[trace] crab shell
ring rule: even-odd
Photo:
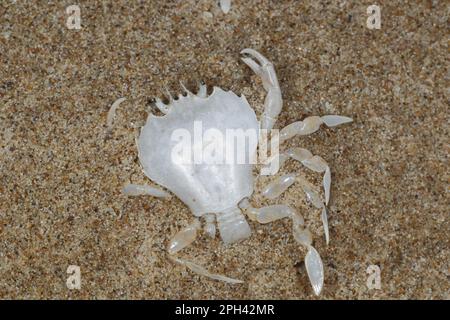
[[[226,139],[226,143],[218,144],[219,140],[204,141],[200,143],[201,139],[194,139],[199,134],[198,130],[194,130],[195,124],[201,124],[202,134],[211,129],[218,131],[226,138],[227,129],[248,130],[252,131],[258,136],[259,125],[254,111],[250,106],[244,96],[239,97],[233,92],[214,87],[212,95],[204,98],[190,93],[170,102],[167,114],[161,117],[150,114],[138,140],[139,159],[146,176],[156,183],[170,190],[187,205],[195,216],[201,216],[208,213],[221,213],[235,207],[243,198],[251,196],[253,192],[253,184],[252,163],[248,160],[256,154],[257,142],[251,139],[245,145],[245,150],[236,150],[233,142]],[[191,142],[191,161],[200,151],[205,155],[206,150],[218,150],[222,148],[232,148],[237,152],[243,152],[247,155],[245,163],[231,163],[221,162],[217,163],[188,161],[175,161],[173,152],[181,142],[173,135],[179,128],[190,134]]]

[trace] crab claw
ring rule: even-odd
[[[266,64],[270,64],[270,61],[266,58],[260,53],[253,49],[248,48],[244,49],[239,53],[244,54],[251,56],[257,60],[261,66],[265,66]]]
[[[247,48],[243,50],[242,49],[241,54],[250,56],[241,58],[243,62],[249,66],[257,75],[261,77],[264,87],[268,91],[274,87],[279,87],[278,82],[274,68],[271,62],[260,53],[253,49]]]
[[[261,66],[257,63],[251,58],[247,57],[244,57],[240,59],[251,68],[254,73],[259,75],[261,72]]]
[[[272,129],[282,108],[282,101],[281,92],[273,64],[260,53],[252,49],[247,48],[241,51],[241,54],[249,56],[247,57],[241,57],[242,61],[246,64],[261,78],[263,86],[267,93],[264,105],[264,111],[260,121],[261,123],[261,129]]]

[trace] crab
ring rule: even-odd
[[[173,193],[189,207],[194,217],[191,223],[176,233],[167,245],[168,256],[172,260],[203,276],[237,285],[243,281],[218,274],[211,273],[205,268],[193,262],[177,257],[177,253],[193,243],[202,229],[210,237],[216,237],[216,224],[225,245],[233,244],[248,238],[252,232],[246,218],[263,224],[286,218],[291,219],[293,236],[296,242],[308,249],[304,261],[314,293],[319,296],[324,284],[323,265],[319,254],[312,244],[312,235],[300,213],[292,207],[282,204],[255,208],[250,203],[255,181],[254,168],[258,164],[254,160],[258,147],[262,147],[262,132],[272,131],[270,150],[274,153],[260,165],[260,174],[276,174],[287,159],[295,159],[314,172],[323,173],[324,200],[316,189],[302,175],[291,173],[277,177],[262,190],[262,196],[269,199],[276,199],[293,184],[298,183],[314,207],[320,209],[326,243],[330,242],[326,209],[330,196],[331,175],[330,168],[324,159],[302,148],[293,148],[279,153],[278,145],[296,135],[308,135],[317,131],[322,124],[331,127],[350,122],[351,118],[336,115],[312,116],[288,125],[279,131],[273,128],[282,109],[282,95],[273,64],[260,53],[252,49],[245,49],[241,51],[243,62],[260,78],[267,93],[264,104],[264,110],[259,121],[244,95],[240,96],[215,86],[211,95],[207,94],[207,85],[202,82],[196,95],[180,83],[184,93],[175,98],[169,93],[169,100],[166,104],[159,98],[154,100],[154,104],[164,115],[158,116],[150,113],[137,141],[139,161],[146,177]],[[240,152],[248,155],[242,163],[232,162],[191,161],[201,154],[213,156],[232,143],[220,141],[220,136],[229,130],[241,130],[254,133],[258,139],[251,139]],[[170,198],[171,194],[162,188],[148,185],[127,184],[122,191],[129,196],[151,195],[155,197]],[[175,132],[196,135],[201,123],[200,134],[209,129],[216,133],[209,137],[188,146],[187,155],[183,153],[186,149],[180,151],[180,135],[174,140]],[[186,141],[192,142],[191,135]]]

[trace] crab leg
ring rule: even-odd
[[[201,228],[200,220],[194,218],[194,221],[186,227],[179,231],[170,241],[167,247],[167,250],[169,254],[169,258],[175,262],[180,264],[188,268],[192,271],[198,274],[212,279],[226,282],[234,284],[243,283],[243,281],[236,279],[230,278],[222,275],[216,274],[211,273],[203,267],[190,261],[184,259],[176,258],[174,255],[180,251],[194,242],[197,237],[198,232]]]
[[[290,207],[285,205],[276,205],[259,208],[255,208],[250,205],[248,199],[244,199],[240,204],[240,208],[244,210],[249,218],[262,224],[272,222],[287,217],[291,217],[293,229],[293,236],[296,242],[301,245],[306,247],[308,251],[305,257],[305,262],[306,270],[315,294],[319,295],[322,289],[324,281],[323,263],[322,262],[319,254],[312,246],[312,235],[309,229],[304,227],[304,219],[297,211]]]
[[[314,207],[322,209],[321,217],[324,229],[325,236],[327,245],[329,242],[329,229],[328,224],[327,213],[325,203],[321,199],[318,193],[314,191],[309,182],[302,177],[296,177],[295,173],[291,173],[277,178],[266,186],[263,190],[262,195],[266,198],[271,199],[275,199],[288,189],[296,180],[301,184],[302,188],[306,195],[308,200],[312,203]]]
[[[323,183],[325,195],[325,204],[328,205],[329,200],[330,196],[331,176],[330,168],[323,158],[317,155],[313,156],[311,152],[306,149],[300,148],[293,148],[287,151],[288,156],[302,163],[306,167],[313,171],[320,173],[324,172]]]
[[[324,204],[321,201],[318,196],[318,194],[311,190],[304,189],[304,190],[307,195],[308,199],[312,202],[315,207],[321,209],[321,217],[324,230],[325,238],[327,246],[329,243],[329,228],[327,214],[326,208]]]
[[[313,156],[310,151],[302,148],[293,148],[285,152],[278,154],[273,155],[268,161],[267,168],[272,167],[271,162],[275,161],[275,157],[279,157],[278,160],[279,164],[278,169],[285,163],[287,159],[291,158],[300,162],[306,167],[313,171],[321,173],[324,172],[323,180],[323,184],[325,195],[325,204],[328,205],[329,200],[330,196],[331,178],[331,172],[329,167],[325,160],[319,156]],[[272,173],[276,174],[278,171]]]
[[[216,233],[215,216],[214,214],[206,214],[205,216],[204,214],[205,219],[205,223],[204,230],[205,233],[212,238],[215,238]]]
[[[322,223],[323,225],[326,242],[328,245],[329,241],[329,230],[327,214],[326,207],[325,203],[322,200],[317,192],[313,190],[310,183],[305,179],[303,178],[299,178],[299,181],[303,190],[307,196],[307,198],[311,203],[313,206],[319,209],[322,209],[321,214]]]
[[[305,257],[305,265],[310,282],[313,288],[314,292],[318,297],[323,287],[324,279],[324,275],[323,264],[319,254],[313,246],[307,245],[308,251]]]
[[[186,267],[195,273],[199,274],[199,275],[207,277],[214,280],[217,280],[225,282],[232,284],[237,284],[244,283],[244,281],[232,278],[217,274],[213,274],[211,273],[203,267],[190,261],[173,257],[170,257],[170,259]]]
[[[334,115],[327,115],[322,117],[316,116],[311,116],[306,118],[302,121],[299,121],[292,123],[280,130],[279,143],[281,143],[286,140],[296,135],[308,135],[316,132],[320,127],[322,123],[329,127],[333,127],[341,124],[348,123],[353,121],[351,118],[342,116]]]
[[[290,173],[277,178],[272,182],[262,191],[262,195],[267,198],[270,199],[274,199],[278,197],[283,193],[295,182],[295,177],[297,176],[293,173]]]
[[[128,196],[135,196],[148,195],[156,197],[166,198],[170,198],[171,196],[170,194],[163,190],[158,188],[145,185],[127,184],[122,190],[123,194],[127,195]]]
[[[292,218],[293,228],[293,234],[296,241],[300,244],[307,246],[311,244],[312,240],[312,236],[310,231],[306,228],[304,228],[304,219],[302,215],[298,213],[295,209],[286,205],[272,205],[259,208],[255,208],[250,205],[248,199],[244,199],[240,204],[240,208],[243,209],[246,214],[250,220],[260,222],[258,223],[265,224],[269,223],[288,217]]]
[[[289,156],[287,153],[283,152],[284,153],[281,153],[273,155],[268,159],[263,168],[269,172],[273,175],[277,174],[280,169],[289,158]],[[276,159],[277,156],[278,158],[278,169],[273,171],[269,171],[273,166],[274,168],[274,163]]]
[[[294,209],[286,205],[270,205],[272,206],[267,206],[259,208],[248,207],[245,211],[250,220],[256,221],[262,224],[266,224],[288,217],[292,217],[297,214]]]
[[[250,56],[241,58],[244,63],[246,64],[261,78],[264,88],[267,92],[264,105],[264,111],[261,117],[261,129],[265,129],[269,130],[272,129],[282,108],[282,99],[281,92],[273,64],[261,54],[255,50],[247,48],[241,51],[241,53]]]
[[[314,293],[318,296],[323,288],[324,278],[323,264],[319,254],[316,250],[312,245],[312,233],[308,228],[304,227],[304,223],[303,218],[299,219],[297,214],[296,216],[293,216],[293,235],[296,242],[308,249],[304,262],[311,285],[313,287]]]
[[[169,254],[174,254],[188,246],[197,238],[197,233],[201,226],[199,219],[194,219],[194,221],[189,225],[181,230],[177,233],[175,235],[170,241],[168,245],[167,250]]]

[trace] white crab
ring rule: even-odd
[[[229,244],[246,239],[252,234],[243,212],[252,220],[265,223],[288,217],[292,219],[294,238],[298,243],[307,247],[308,251],[305,258],[305,264],[308,275],[316,295],[320,293],[323,286],[324,275],[322,262],[318,253],[312,246],[311,232],[305,227],[303,217],[291,207],[284,205],[275,205],[259,208],[252,208],[248,199],[253,193],[254,178],[252,171],[254,165],[250,163],[239,164],[181,163],[173,160],[173,152],[177,142],[172,138],[173,131],[182,128],[189,132],[193,131],[194,122],[201,121],[204,130],[213,128],[223,133],[228,129],[258,130],[263,129],[272,129],[282,108],[281,92],[273,65],[262,55],[253,49],[246,49],[241,52],[245,56],[241,59],[261,78],[267,94],[260,123],[244,96],[239,97],[232,92],[215,87],[212,94],[208,96],[206,86],[202,84],[197,94],[193,94],[181,84],[185,92],[176,99],[170,98],[169,104],[165,104],[159,99],[155,99],[155,106],[166,115],[160,117],[150,114],[138,140],[139,159],[145,175],[154,182],[168,189],[181,199],[191,210],[196,217],[192,223],[177,233],[168,245],[168,252],[173,260],[184,265],[193,271],[211,278],[232,283],[241,283],[242,281],[211,273],[204,268],[192,262],[177,258],[173,255],[192,243],[201,227],[198,217],[203,217],[206,221],[204,231],[213,238],[216,232],[215,225],[216,219],[221,237],[225,244]],[[276,198],[296,181],[300,183],[308,198],[314,206],[322,210],[322,218],[327,244],[329,238],[326,208],[329,198],[331,178],[329,166],[321,157],[312,155],[307,149],[294,148],[271,158],[282,163],[289,158],[294,158],[313,171],[324,173],[323,183],[325,191],[325,202],[304,178],[295,174],[288,174],[277,178],[262,191],[263,196],[270,199]],[[322,117],[313,116],[291,124],[281,130],[278,137],[279,143],[295,135],[306,135],[317,131],[322,123],[330,127],[353,121],[346,117],[330,115]],[[125,187],[123,191],[126,195],[150,195],[158,197],[169,197],[168,192],[155,187],[130,184]],[[255,154],[259,143],[250,143],[246,147],[246,153]],[[193,144],[192,153],[204,151],[206,147]],[[211,140],[209,144],[215,144],[216,140]]]

